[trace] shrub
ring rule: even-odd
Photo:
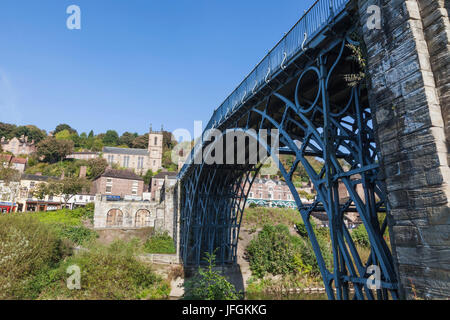
[[[39,222],[36,218],[18,214],[16,215],[10,215],[0,216],[0,299],[32,299],[38,296],[44,282],[36,280],[48,271],[56,266],[60,260],[70,253],[71,250],[65,242],[58,238],[54,231],[48,226]]]
[[[82,226],[72,226],[58,225],[53,226],[57,232],[59,237],[67,239],[78,245],[82,245],[87,243],[97,238],[98,238],[98,234],[94,231]]]
[[[364,247],[370,247],[370,243],[368,234],[363,224],[360,225],[352,231],[351,235],[354,242]]]
[[[237,300],[243,297],[240,292],[239,294],[233,285],[229,282],[226,279],[220,272],[213,270],[215,266],[215,255],[207,253],[205,259],[208,264],[206,271],[199,267],[198,274],[191,279],[185,282],[185,299],[192,300]]]
[[[99,245],[91,247],[89,251],[85,251],[73,256],[61,265],[57,273],[56,280],[47,289],[40,298],[49,299],[86,299],[90,300],[107,299],[133,300],[136,299],[160,299],[167,298],[170,292],[170,285],[162,280],[148,265],[136,259],[135,256],[138,251],[138,245],[137,241],[125,242],[121,241],[117,241],[108,246],[101,246]],[[81,271],[81,290],[70,290],[66,288],[66,280],[68,276],[66,273],[67,268],[72,265],[77,265]]]
[[[296,236],[290,235],[289,230],[286,226],[282,225],[272,226],[266,224],[256,238],[252,240],[246,250],[252,272],[257,277],[262,278],[267,274],[277,275],[296,274],[309,274],[313,276],[319,275],[320,272],[315,254],[311,243],[302,224],[298,225],[301,236]],[[329,242],[316,230],[316,236],[326,264],[330,269],[332,263],[332,256]]]
[[[144,251],[148,253],[163,254],[174,254],[176,253],[176,249],[174,244],[174,240],[171,238],[167,232],[163,232],[165,233],[158,233],[152,236],[148,239],[144,245]]]

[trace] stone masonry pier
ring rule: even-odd
[[[359,0],[360,25],[367,52],[369,99],[374,118],[381,158],[381,178],[386,184],[390,214],[389,218],[392,246],[403,298],[412,298],[416,294],[421,298],[450,298],[450,211],[449,207],[450,189],[448,184],[450,180],[449,159],[450,123],[449,107],[450,95],[450,52],[449,47],[450,31],[448,14],[450,0]],[[376,4],[381,10],[381,29],[368,29],[367,19],[373,15],[367,8]]]

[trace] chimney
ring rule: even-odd
[[[37,176],[42,176],[42,172],[38,172],[34,174]]]
[[[65,177],[65,172],[63,171],[61,175],[61,179],[62,181]]]
[[[87,166],[81,166],[80,169],[79,177],[81,178],[85,178],[87,174]]]

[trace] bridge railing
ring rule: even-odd
[[[204,132],[212,128],[216,128],[227,119],[249,99],[265,85],[270,81],[271,77],[278,73],[285,68],[297,57],[298,53],[304,50],[310,42],[327,24],[332,19],[342,12],[346,5],[351,0],[317,0],[303,15],[300,19],[291,29],[248,75],[241,83],[225,100],[214,112],[206,127]],[[182,178],[190,163],[194,157],[194,148],[190,156],[177,177]]]

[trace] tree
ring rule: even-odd
[[[54,134],[55,139],[60,140],[71,140],[72,136],[72,134],[69,130],[65,129],[66,130],[59,131],[58,133]]]
[[[0,122],[0,138],[3,137],[7,138],[5,139],[11,139],[13,136],[14,138],[14,131],[16,128],[16,126],[12,124],[4,123]]]
[[[83,178],[73,177],[66,177],[61,180],[51,180],[48,184],[44,191],[47,195],[58,196],[62,197],[64,201],[64,206],[67,207],[67,204],[73,196],[80,193],[84,191],[87,192],[90,188],[90,183],[87,179]]]
[[[152,170],[148,170],[144,176],[143,179],[144,179],[144,183],[145,185],[149,185],[153,176],[154,176],[154,174]]]
[[[148,134],[144,134],[146,135],[137,136],[133,142],[133,148],[143,149],[147,149],[148,148],[149,140],[149,136]]]
[[[113,130],[108,130],[104,136],[102,140],[104,144],[105,145],[114,146],[118,145],[119,140],[119,136],[117,132]]]
[[[89,140],[90,138],[94,138],[94,132],[95,131],[91,130],[88,135]]]
[[[68,131],[72,134],[77,134],[78,136],[77,130],[73,129],[72,127],[67,124],[60,124],[55,128],[54,132],[54,136],[55,135],[60,132],[66,130]]]
[[[135,134],[128,132],[124,132],[126,133],[123,133],[119,140],[119,144],[121,145],[125,145],[131,148],[133,147],[133,143],[137,136],[138,136],[135,132]]]
[[[94,179],[103,174],[108,166],[106,159],[102,158],[96,158],[88,160],[89,177],[93,179]]]
[[[0,165],[0,180],[2,180],[7,184],[11,183],[9,182],[19,181],[20,179],[20,173],[19,171],[14,169],[9,166],[3,166],[1,163]]]
[[[37,144],[37,152],[38,156],[42,157],[45,162],[51,163],[55,163],[64,159],[67,155],[73,153],[74,145],[73,141],[62,140],[58,140],[53,137],[49,137]]]
[[[18,138],[22,136],[27,136],[30,143],[33,139],[35,143],[38,143],[43,140],[46,136],[46,132],[40,129],[33,125],[29,125],[25,126],[21,126],[17,127],[14,131],[14,136]]]

